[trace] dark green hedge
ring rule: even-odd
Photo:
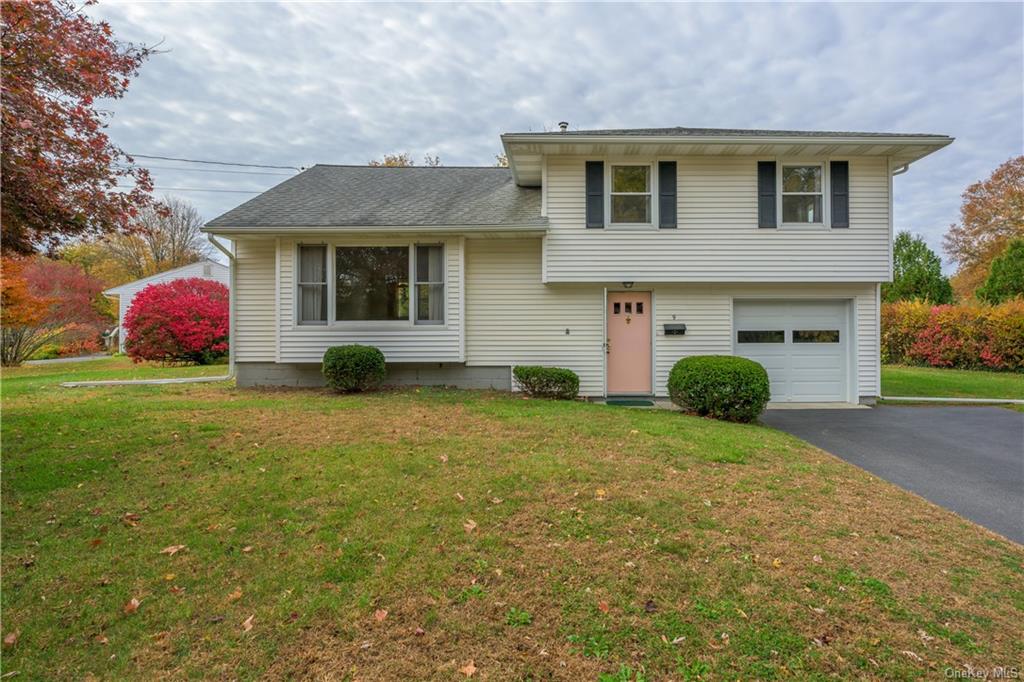
[[[385,378],[385,359],[383,353],[375,347],[360,345],[347,345],[328,348],[323,357],[322,371],[328,386],[338,392],[357,392],[377,387]]]
[[[524,392],[533,397],[542,397],[571,400],[577,397],[579,389],[579,377],[569,369],[534,366],[516,366],[513,370],[513,376]]]
[[[748,359],[732,356],[694,356],[680,359],[672,368],[668,381],[668,389],[672,402],[686,411],[723,420],[742,422],[751,422],[760,415],[770,398],[769,378],[765,369],[758,363]]]

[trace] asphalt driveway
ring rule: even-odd
[[[769,410],[761,417],[765,423],[803,439],[854,464],[1017,542],[1024,543],[1024,413],[996,407],[936,407],[880,406],[873,409]]]

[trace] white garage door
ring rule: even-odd
[[[767,369],[771,384],[771,401],[776,402],[824,402],[849,400],[847,386],[851,344],[848,331],[848,301],[790,301],[772,300],[768,301],[736,301],[734,309],[733,347],[735,354],[757,361]]]

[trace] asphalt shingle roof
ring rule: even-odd
[[[780,130],[700,128],[678,127],[661,128],[604,129],[531,132],[509,133],[509,135],[589,136],[664,136],[681,137],[692,136],[696,137],[717,136],[740,137],[858,137],[874,138],[905,137],[942,137],[938,135],[915,133],[911,134],[893,133],[864,132],[808,131]]]
[[[316,165],[207,223],[207,227],[288,227],[391,226],[547,225],[540,213],[540,189],[517,186],[509,169],[492,167],[387,167]]]

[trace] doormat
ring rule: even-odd
[[[609,399],[605,401],[607,405],[633,407],[653,407],[655,403],[649,400],[637,399]]]

